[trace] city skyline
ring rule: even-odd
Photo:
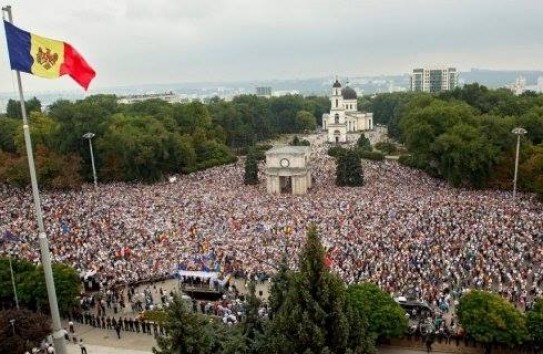
[[[198,82],[258,81],[340,76],[362,76],[409,73],[414,67],[440,65],[457,67],[460,72],[475,67],[502,70],[537,70],[542,68],[543,45],[538,31],[539,21],[543,14],[543,5],[534,0],[482,0],[475,3],[467,0],[448,1],[416,0],[408,2],[371,0],[367,1],[342,0],[294,1],[205,0],[197,2],[160,0],[155,2],[102,0],[74,5],[66,0],[52,0],[38,11],[30,4],[13,4],[14,21],[17,26],[36,34],[69,42],[80,51],[98,73],[90,87],[92,91],[112,86]],[[23,74],[24,91],[57,91],[77,89],[69,77],[51,81]],[[0,92],[14,91],[15,83],[6,52],[0,58]],[[5,48],[5,34],[2,39]]]

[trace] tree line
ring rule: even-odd
[[[49,313],[49,305],[46,288],[43,267],[22,259],[12,259],[11,261],[18,302],[20,306],[33,311]],[[67,315],[79,308],[79,303],[78,298],[80,294],[81,285],[81,281],[76,271],[68,265],[60,263],[53,263],[52,268],[55,284],[56,291],[58,299],[59,310],[62,314]],[[9,263],[9,259],[5,257],[0,257],[0,308],[14,308],[16,304]]]
[[[93,144],[99,181],[131,181],[154,182],[174,173],[186,173],[236,161],[235,153],[246,154],[247,148],[282,134],[310,132],[321,123],[322,114],[329,111],[330,103],[327,97],[291,95],[267,98],[250,95],[238,96],[228,102],[215,97],[206,104],[198,102],[169,104],[160,99],[120,105],[114,95],[96,95],[74,102],[60,100],[50,105],[44,113],[38,99],[26,101],[41,186],[52,188],[73,188],[85,181],[93,181],[88,141],[81,137],[88,131],[95,133]],[[455,186],[511,189],[515,157],[515,137],[511,132],[514,127],[524,127],[528,133],[521,139],[519,186],[521,190],[543,194],[543,95],[530,92],[517,96],[505,89],[491,90],[476,83],[437,95],[414,93],[393,93],[359,98],[359,106],[373,112],[375,123],[387,125],[389,137],[405,145],[410,154],[399,161],[426,171],[431,175],[445,179]],[[29,181],[20,117],[19,101],[9,100],[5,117],[0,118],[0,182],[24,185]]]
[[[375,123],[387,125],[389,136],[407,147],[410,156],[401,158],[400,162],[424,170],[430,174],[444,179],[453,185],[480,188],[488,188],[511,189],[514,170],[516,142],[517,137],[511,131],[516,127],[521,127],[527,130],[527,134],[521,138],[519,170],[519,188],[543,196],[543,95],[530,92],[517,96],[507,89],[492,90],[475,83],[436,95],[417,93],[395,93],[378,95],[370,99],[369,107],[374,114]]]
[[[49,301],[47,294],[43,266],[24,260],[0,257],[0,353],[22,354],[34,347],[39,347],[44,338],[51,334],[52,329],[51,324]],[[79,298],[81,287],[80,277],[74,269],[68,265],[60,263],[52,263],[52,269],[60,313],[67,317],[80,310]],[[13,272],[13,279],[11,273],[11,268]]]
[[[87,131],[96,134],[92,141],[97,172],[100,181],[156,182],[171,174],[187,173],[236,161],[235,153],[244,151],[258,142],[287,133],[301,133],[314,130],[322,113],[328,110],[329,102],[325,97],[305,97],[294,95],[270,98],[257,97],[253,95],[239,96],[228,102],[215,97],[206,104],[196,102],[171,104],[159,99],[120,105],[114,95],[94,95],[78,101],[57,100],[43,111],[40,101],[34,98],[26,102],[40,186],[48,188],[75,188],[85,181],[92,181],[92,171],[88,140],[82,137]],[[22,186],[30,183],[22,130],[20,103],[10,99],[4,116],[0,118],[0,182]]]

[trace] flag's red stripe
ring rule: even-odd
[[[60,75],[68,74],[69,75],[86,90],[88,87],[91,81],[95,76],[96,74],[94,70],[76,50],[68,43],[64,42],[64,61],[60,68]]]

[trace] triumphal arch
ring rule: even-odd
[[[310,166],[310,148],[306,146],[276,146],[266,152],[266,178],[267,192],[271,194],[288,194],[301,195],[306,194],[312,184]]]

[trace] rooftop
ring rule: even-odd
[[[284,146],[276,146],[272,148],[266,152],[266,155],[276,155],[283,154],[300,155],[304,155],[308,153],[310,149],[306,146],[292,146],[286,145]]]

